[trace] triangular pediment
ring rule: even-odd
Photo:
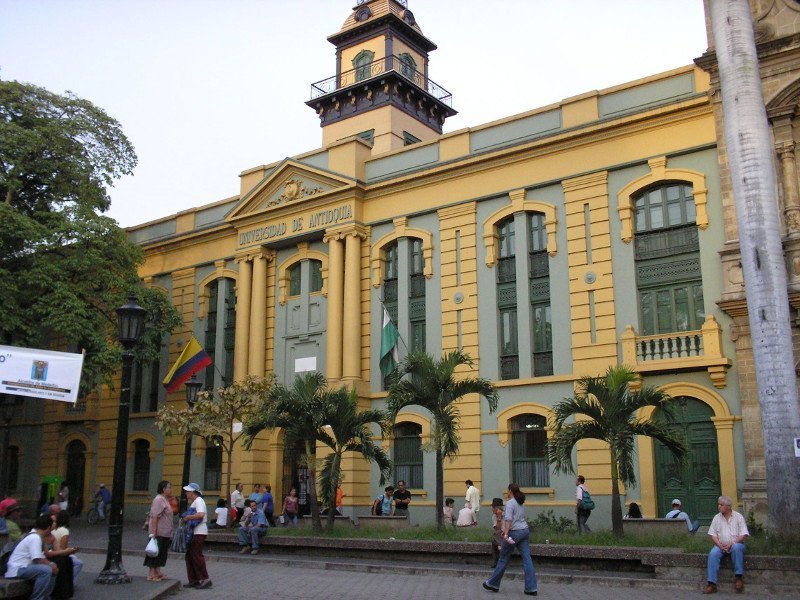
[[[300,204],[339,189],[354,186],[355,180],[301,163],[291,159],[286,159],[275,168],[249,192],[241,199],[239,203],[225,218],[228,222],[282,208],[288,205]]]

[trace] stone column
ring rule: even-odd
[[[251,303],[250,336],[248,368],[248,374],[258,376],[264,376],[265,360],[266,326],[266,284],[267,258],[263,251],[259,251],[253,258],[253,267]]]
[[[328,270],[327,322],[326,331],[326,367],[325,374],[328,380],[339,380],[342,376],[343,294],[344,271],[343,246],[340,234],[326,234],[325,241],[329,245]]]
[[[357,380],[361,378],[361,266],[361,242],[366,236],[359,228],[346,232],[345,249],[345,264],[343,330],[342,375],[344,379]]]
[[[798,177],[797,166],[795,160],[795,144],[792,142],[786,142],[779,144],[776,148],[779,160],[781,172],[781,182],[783,190],[783,194],[784,208],[783,206],[784,217],[787,233],[794,234],[800,233],[800,195],[798,192]]]
[[[234,381],[241,381],[247,376],[248,368],[251,293],[252,281],[252,265],[248,256],[242,256],[235,258],[238,265],[238,276],[236,290],[237,303],[236,308],[236,317],[234,359]]]

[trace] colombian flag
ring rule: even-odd
[[[193,375],[208,366],[212,364],[211,358],[205,351],[193,336],[190,341],[184,348],[178,359],[164,379],[162,383],[170,393],[175,391]]]

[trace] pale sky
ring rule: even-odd
[[[303,103],[309,99],[311,83],[335,75],[335,51],[325,38],[339,29],[357,0],[0,0],[0,79],[29,82],[59,93],[69,90],[97,104],[118,120],[137,151],[139,162],[134,175],[119,180],[111,191],[112,206],[108,214],[124,226],[131,226],[239,194],[239,172],[320,147],[322,138],[317,115]],[[429,77],[452,93],[458,115],[447,120],[445,132],[475,126],[593,90],[601,89],[689,64],[707,48],[702,0],[407,0],[424,35],[440,47],[430,57]]]

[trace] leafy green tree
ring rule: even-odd
[[[235,431],[234,424],[248,419],[265,396],[269,394],[274,384],[274,376],[265,378],[250,376],[229,386],[199,393],[197,401],[193,407],[178,408],[175,404],[166,404],[156,415],[156,426],[168,436],[177,435],[183,436],[196,435],[205,438],[208,443],[218,444],[226,454],[225,497],[231,497],[231,479],[232,455],[237,444],[244,434],[243,428]]]
[[[119,177],[132,172],[137,158],[118,122],[90,102],[70,94],[58,95],[36,86],[15,82],[0,81],[0,298],[0,343],[32,347],[55,347],[86,351],[81,389],[84,393],[109,380],[120,365],[120,351],[115,342],[116,319],[114,309],[125,303],[126,295],[139,284],[137,269],[143,255],[114,220],[100,214],[109,207],[108,187]],[[138,302],[149,311],[146,338],[136,347],[137,358],[143,361],[158,356],[162,337],[180,321],[178,315],[159,291],[138,289]]]
[[[445,354],[438,362],[424,352],[412,352],[402,362],[394,375],[394,382],[390,385],[387,404],[392,423],[403,408],[416,405],[428,410],[433,418],[432,436],[436,460],[436,522],[439,529],[443,528],[444,479],[443,466],[445,458],[453,458],[458,454],[460,413],[457,402],[467,394],[479,394],[488,400],[490,414],[496,410],[498,402],[497,391],[487,379],[456,376],[456,369],[463,365],[472,367],[473,362],[467,353],[457,350]]]
[[[328,417],[328,397],[325,377],[319,372],[309,372],[296,376],[291,388],[277,382],[263,398],[252,415],[244,421],[245,447],[249,449],[257,435],[263,430],[281,428],[284,433],[284,442],[288,447],[300,443],[305,451],[305,461],[309,472],[307,489],[312,520],[313,531],[319,533],[322,529],[317,495],[316,476],[315,443]]]
[[[341,463],[344,452],[351,452],[359,454],[367,461],[376,463],[380,472],[380,484],[383,485],[391,473],[392,464],[382,447],[373,441],[370,429],[371,424],[378,425],[382,434],[386,432],[389,426],[388,416],[384,411],[373,409],[358,411],[356,391],[341,388],[324,393],[326,415],[321,419],[325,422],[322,428],[318,430],[316,440],[328,446],[333,451],[323,459],[319,479],[322,502],[328,506],[327,526],[329,530],[333,529],[337,486],[341,479]]]
[[[685,460],[686,448],[683,439],[671,430],[669,423],[671,416],[669,395],[653,387],[643,386],[639,391],[631,391],[630,384],[638,380],[636,373],[623,366],[609,367],[604,376],[587,376],[577,380],[575,397],[565,399],[554,406],[554,433],[549,443],[549,460],[557,472],[574,473],[572,454],[573,448],[582,439],[598,439],[608,444],[611,455],[612,528],[615,535],[621,536],[623,532],[622,512],[618,482],[633,486],[636,482],[634,463],[636,436],[647,436],[662,442],[679,463]],[[636,413],[644,407],[656,407],[666,416],[666,422],[637,418]],[[565,421],[579,414],[587,418],[570,423]]]

